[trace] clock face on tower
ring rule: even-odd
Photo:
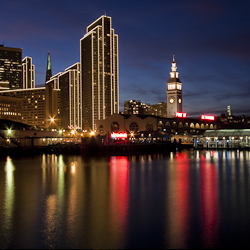
[[[170,97],[169,99],[169,103],[172,104],[175,102],[175,98],[174,97]]]

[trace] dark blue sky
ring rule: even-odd
[[[105,13],[112,17],[113,27],[119,37],[120,106],[123,111],[123,101],[130,99],[134,99],[153,104],[161,101],[166,102],[166,83],[169,77],[173,53],[175,54],[178,70],[183,86],[183,108],[188,115],[197,117],[203,113],[218,115],[226,112],[226,108],[229,104],[234,115],[250,114],[250,1],[218,0],[203,1],[199,0],[195,1],[187,0],[180,1],[160,0],[92,1],[74,0],[69,1],[45,0],[0,0],[1,11],[0,20],[0,44],[3,40],[6,46],[23,48],[23,57],[31,56],[36,67],[36,86],[44,86],[47,52],[51,52],[53,75],[61,71],[80,60],[80,40],[86,32],[86,27],[95,20]]]

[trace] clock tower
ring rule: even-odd
[[[182,84],[179,78],[179,73],[175,70],[177,70],[175,59],[173,54],[173,60],[170,75],[170,77],[167,83],[167,116],[168,118],[172,118],[175,117],[177,112],[182,112]]]

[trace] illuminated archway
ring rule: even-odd
[[[139,128],[137,123],[136,122],[132,122],[130,125],[130,131],[133,132],[138,132]]]
[[[113,122],[111,125],[111,133],[115,132],[119,132],[119,123],[117,122]]]

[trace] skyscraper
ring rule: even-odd
[[[179,78],[179,73],[175,70],[177,70],[176,64],[174,56],[173,55],[173,60],[170,75],[170,77],[167,83],[167,117],[172,118],[170,117],[175,117],[176,113],[178,112],[182,112],[182,84]]]
[[[82,94],[82,109],[83,129],[88,130],[96,130],[96,120],[103,119],[115,113],[119,113],[119,92],[118,59],[118,37],[115,33],[111,23],[111,17],[102,16],[87,27],[87,32],[80,41],[81,78]]]
[[[63,73],[61,72],[50,78],[52,79],[45,84],[51,84],[57,89],[61,89],[61,125],[63,129],[67,129],[70,125],[72,127],[76,127],[82,130],[82,112],[81,105],[82,101],[81,96],[80,71],[80,63],[75,63],[75,64],[66,69]]]
[[[31,88],[35,88],[35,67],[32,63],[32,58],[30,57],[25,57],[22,61],[22,74],[23,78],[22,83],[22,88],[25,89]]]
[[[22,49],[18,48],[16,48],[4,47],[4,45],[0,45],[0,83],[8,83],[10,89],[21,89],[22,87]]]
[[[50,52],[48,52],[47,62],[46,75],[45,83],[50,80],[50,79],[52,76],[51,61]]]

